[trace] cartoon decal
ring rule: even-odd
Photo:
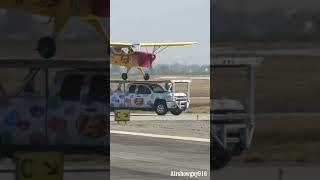
[[[142,106],[144,103],[144,99],[140,97],[138,97],[134,99],[134,101],[135,105],[140,106]]]
[[[148,106],[153,107],[154,104],[150,99],[147,103]]]
[[[167,93],[159,93],[143,94],[129,93],[127,89],[125,93],[124,93],[120,91],[114,91],[110,97],[110,106],[114,108],[115,107],[134,107],[138,108],[145,107],[151,107],[151,109],[154,105],[155,100],[160,99],[166,100],[169,98]]]
[[[98,138],[106,135],[106,127],[107,123],[105,122],[106,118],[104,114],[100,114],[102,115],[95,115],[91,116],[87,115],[80,115],[76,122],[77,129],[79,133],[83,136],[89,137],[92,138]]]
[[[20,119],[20,117],[17,111],[15,110],[10,110],[12,111],[8,111],[4,113],[4,126],[7,128],[11,128],[15,126],[16,124]]]
[[[130,98],[126,98],[125,101],[125,103],[127,106],[131,106],[131,99]]]

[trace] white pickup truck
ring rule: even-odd
[[[118,109],[129,109],[133,110],[154,111],[159,115],[165,115],[169,111],[174,115],[179,115],[189,107],[190,101],[190,84],[191,80],[175,80],[153,81],[127,81],[111,80],[110,101],[110,106],[111,110]]]

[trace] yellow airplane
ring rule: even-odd
[[[180,42],[158,43],[138,43],[140,44],[125,43],[111,42],[110,45],[110,64],[120,65],[118,66],[126,67],[126,72],[122,74],[122,79],[125,80],[128,78],[128,74],[130,70],[134,67],[135,68],[141,73],[145,80],[149,80],[150,76],[149,74],[144,72],[143,68],[147,68],[151,67],[152,69],[152,64],[155,60],[156,58],[156,54],[171,46],[184,46],[189,45],[196,44],[196,42]],[[153,49],[151,53],[150,53],[146,51],[141,51],[141,47],[153,47]]]
[[[79,18],[83,21],[94,27],[96,30],[103,38],[107,42],[109,42],[109,39],[106,33],[105,29],[100,21],[100,17],[110,17],[110,0],[0,0],[0,8],[2,9],[23,11],[28,13],[42,15],[50,17],[49,23],[52,19],[54,21],[53,30],[51,36],[43,37],[39,39],[37,49],[40,55],[45,58],[50,58],[54,56],[56,52],[56,45],[55,40],[59,35],[62,32],[63,28],[70,18],[75,17]]]

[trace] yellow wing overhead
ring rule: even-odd
[[[196,44],[196,42],[172,42],[156,43],[127,43],[115,42],[111,42],[111,46],[116,47],[130,47],[134,46],[147,47],[154,47],[171,46],[183,46]]]
[[[116,42],[112,42],[109,44],[113,47],[131,47],[134,45],[131,43],[126,43]]]
[[[183,46],[196,44],[196,42],[166,42],[164,43],[140,43],[140,46],[143,47],[152,47],[157,46],[155,47],[168,46]]]

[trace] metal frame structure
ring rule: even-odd
[[[222,143],[226,146],[227,144],[227,128],[246,128],[246,140],[245,144],[246,148],[249,148],[252,142],[253,135],[255,130],[255,68],[261,64],[264,58],[260,57],[245,57],[247,58],[241,57],[213,57],[213,68],[224,68],[233,67],[246,68],[247,72],[248,87],[248,91],[246,105],[246,110],[247,108],[246,114],[236,114],[216,115],[211,114],[212,123],[215,124],[215,117],[220,120],[224,118],[228,119],[243,117],[245,118],[245,124],[224,124],[219,121],[219,125],[218,126],[222,127],[222,137],[219,137]]]

